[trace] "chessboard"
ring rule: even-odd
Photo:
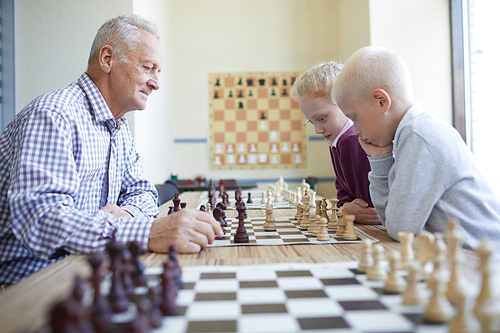
[[[299,72],[267,72],[263,73],[209,73],[209,98],[210,170],[245,169],[307,169],[307,133],[306,122],[297,103],[290,95],[290,89]]]
[[[202,266],[184,267],[182,272],[183,288],[179,292],[177,299],[178,311],[176,315],[164,317],[161,329],[152,332],[186,332],[191,333],[202,332],[326,332],[449,332],[446,324],[432,324],[425,321],[423,316],[424,306],[403,306],[401,294],[386,294],[383,290],[383,281],[368,281],[366,274],[358,274],[356,270],[357,262],[338,262],[317,264],[266,264],[246,266]],[[147,274],[159,274],[159,269],[146,269]]]
[[[344,240],[342,236],[336,236],[336,229],[328,229],[331,239],[324,241],[320,241],[311,233],[300,229],[299,221],[289,217],[275,217],[276,231],[268,231],[264,230],[265,217],[257,218],[253,218],[248,218],[244,220],[244,225],[249,238],[249,243],[236,243],[234,239],[238,226],[239,222],[237,218],[226,218],[227,226],[223,228],[227,231],[223,238],[216,238],[212,244],[208,245],[209,247],[226,246],[257,245],[281,245],[304,244],[356,243],[360,243],[364,239],[371,239],[373,243],[378,242],[379,240],[367,234],[356,227],[353,227],[359,239],[353,240]]]

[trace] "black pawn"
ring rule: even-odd
[[[132,262],[133,259],[128,247],[123,244],[119,244],[122,250],[122,273],[121,271],[122,277],[122,282],[125,290],[130,300],[135,295],[134,284],[131,275],[134,269]]]
[[[131,273],[131,277],[136,287],[147,287],[148,283],[147,277],[144,274],[145,267],[139,258],[139,256],[142,252],[138,241],[132,241],[128,243],[128,248],[132,256],[132,265],[133,269]]]
[[[247,203],[253,203],[251,196],[251,194],[249,191],[248,196]]]
[[[162,292],[162,301],[160,305],[160,309],[164,316],[176,314],[177,309],[176,299],[178,291],[178,284],[176,280],[174,268],[170,261],[166,261],[163,266],[163,271],[160,276],[161,280]]]
[[[130,302],[127,296],[127,293],[123,285],[121,273],[123,268],[121,257],[122,253],[122,248],[114,239],[105,246],[110,256],[111,260],[110,269],[112,273],[112,278],[110,291],[108,297],[112,309],[114,313],[119,313],[127,311]]]
[[[92,274],[90,278],[91,283],[94,290],[93,301],[91,308],[91,314],[90,312],[92,326],[96,332],[104,332],[108,330],[112,327],[112,311],[108,299],[102,295],[101,284],[104,279],[101,269],[104,259],[102,255],[94,255],[87,258],[92,268]]]
[[[175,278],[179,289],[183,289],[182,274],[182,269],[178,262],[178,258],[179,248],[177,244],[172,244],[174,245],[169,246],[169,261],[173,269],[175,274]]]
[[[160,309],[160,306],[162,302],[161,289],[161,285],[151,286],[148,291],[149,296],[151,300],[151,310],[149,314],[149,323],[152,328],[157,328],[161,327],[163,315]]]
[[[200,206],[199,210],[205,212],[206,212],[206,208],[205,205],[200,205]]]

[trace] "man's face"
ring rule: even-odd
[[[112,112],[116,115],[123,115],[129,111],[145,109],[148,97],[153,91],[160,88],[159,77],[163,59],[162,50],[159,41],[151,34],[141,30],[141,37],[140,46],[126,55],[124,61],[118,61],[111,72],[111,77],[110,82],[113,95],[114,103],[112,103],[118,107]]]

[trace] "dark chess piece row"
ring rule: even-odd
[[[139,261],[140,249],[138,242],[130,242],[126,245],[113,240],[106,245],[107,252],[110,262],[108,275],[103,273],[105,257],[99,254],[89,256],[88,261],[93,271],[88,282],[77,275],[71,294],[57,303],[52,307],[50,324],[53,333],[66,332],[147,332],[152,328],[159,328],[162,324],[163,316],[174,315],[177,309],[176,300],[178,292],[182,287],[182,270],[177,261],[178,246],[174,245],[169,248],[169,258],[163,265],[163,270],[158,284],[149,286],[147,278],[144,274],[145,266]],[[92,288],[93,299],[91,304],[86,304],[84,297],[86,290]],[[105,293],[103,289],[103,281],[110,279],[109,292]],[[120,321],[115,320],[117,314],[122,314]]]

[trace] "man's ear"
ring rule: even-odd
[[[99,64],[101,68],[104,72],[108,74],[111,70],[112,65],[116,58],[116,54],[114,50],[111,46],[107,45],[105,45],[100,49],[99,56]]]
[[[390,95],[388,94],[386,90],[382,89],[375,89],[372,93],[372,99],[377,102],[377,106],[381,108],[384,113],[390,109],[392,102]]]

